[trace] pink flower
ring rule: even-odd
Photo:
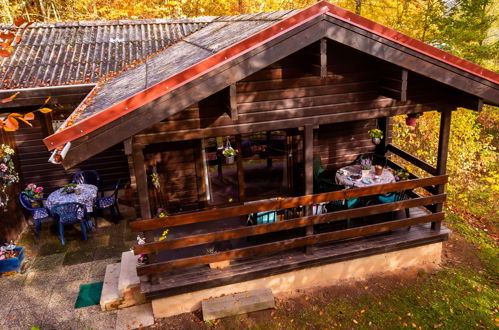
[[[27,185],[27,188],[31,190],[32,190],[36,189],[36,185],[32,183],[31,183]]]
[[[43,187],[40,186],[35,189],[35,193],[42,193],[43,191]]]
[[[8,167],[3,163],[0,164],[0,169],[2,172],[6,172],[8,169]]]

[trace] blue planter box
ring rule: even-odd
[[[19,251],[19,256],[17,257],[8,259],[0,260],[0,274],[2,274],[8,272],[15,271],[20,272],[21,268],[21,265],[24,259],[24,247],[17,247],[13,250],[18,251]]]

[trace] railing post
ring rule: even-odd
[[[305,194],[309,195],[313,194],[313,125],[305,125],[304,130],[304,152],[305,174]],[[304,215],[307,216],[312,215],[312,205],[305,205]],[[314,235],[314,230],[313,225],[306,227],[306,236]],[[306,253],[309,254],[313,253],[313,247],[309,245],[306,248]]]
[[[142,219],[152,219],[148,195],[148,188],[146,170],[143,151],[145,145],[137,144],[132,144],[132,153],[138,197],[139,198],[140,210]],[[154,242],[154,231],[146,231],[144,232],[146,243]],[[156,262],[156,254],[148,254],[148,262],[152,263]],[[153,284],[158,282],[157,276],[153,275],[149,275],[149,279]]]
[[[449,143],[451,119],[452,109],[441,110],[440,130],[438,150],[436,171],[436,175],[442,175],[446,174],[446,169],[448,154],[448,147]],[[434,230],[439,231],[441,228],[441,221],[436,222],[432,222],[431,227]],[[437,190],[437,194],[445,193],[445,184],[441,184],[436,186]],[[439,203],[435,205],[434,213],[442,212],[443,207],[443,203]]]

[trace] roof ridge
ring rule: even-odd
[[[123,25],[157,24],[178,24],[201,23],[210,23],[221,16],[198,16],[200,17],[182,18],[154,18],[132,19],[108,20],[87,20],[77,21],[55,22],[35,22],[27,28],[64,28],[68,27],[91,26],[100,26]],[[9,24],[1,23],[0,28],[9,27],[13,27]]]

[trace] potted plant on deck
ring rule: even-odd
[[[373,143],[377,145],[381,142],[381,139],[383,139],[383,132],[379,129],[372,129],[368,131],[368,135],[369,134],[371,138]]]

